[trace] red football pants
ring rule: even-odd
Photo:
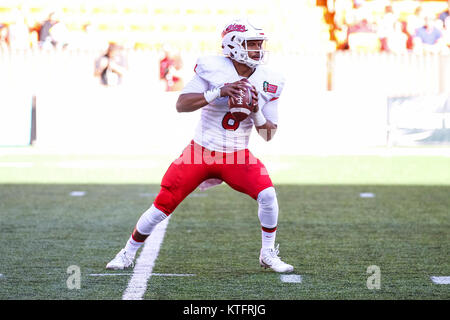
[[[233,153],[223,153],[211,151],[201,146],[192,140],[180,156],[170,165],[161,182],[161,189],[154,202],[154,206],[165,213],[166,215],[170,215],[181,202],[204,181],[212,178],[221,179],[234,189],[238,191],[246,194],[256,200],[261,191],[273,185],[265,167],[260,160],[255,157],[248,149],[241,150]]]

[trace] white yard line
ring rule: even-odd
[[[285,283],[301,283],[302,281],[302,276],[300,275],[281,275],[280,278],[281,281]]]
[[[170,216],[156,226],[152,233],[147,239],[140,255],[136,261],[136,264],[133,271],[133,275],[130,280],[122,298],[124,300],[141,300],[146,291],[148,282],[152,274],[152,271],[160,249],[170,217]]]
[[[362,198],[374,198],[375,196],[375,194],[373,193],[367,192],[363,192],[365,193],[361,193],[358,195]]]
[[[433,283],[438,284],[450,284],[450,276],[431,276],[431,279]]]
[[[86,195],[86,192],[84,191],[72,191],[71,193],[70,191],[70,196],[75,197],[82,197]]]

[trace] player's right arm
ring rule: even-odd
[[[212,90],[208,90],[208,83],[197,75],[186,85],[186,86],[178,98],[176,105],[176,110],[179,112],[192,112],[197,110],[205,106],[215,99],[219,97],[232,96],[239,96],[240,90],[243,86],[241,82],[237,81]]]
[[[201,108],[208,104],[208,103],[205,98],[203,93],[186,93],[184,94],[180,94],[176,104],[176,110],[179,112],[191,112]]]

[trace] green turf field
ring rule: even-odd
[[[198,300],[245,299],[450,299],[450,285],[433,284],[430,276],[450,276],[450,158],[433,156],[403,156],[389,157],[367,156],[288,156],[282,157],[260,157],[268,168],[277,190],[280,210],[277,240],[280,245],[280,256],[295,267],[294,274],[302,276],[302,283],[283,283],[279,275],[259,267],[260,232],[256,203],[248,197],[222,185],[203,192],[196,191],[182,203],[171,217],[153,272],[163,274],[194,274],[188,277],[154,276],[150,278],[144,299],[194,299]],[[43,155],[32,153],[7,153],[4,148],[0,160],[0,299],[121,299],[132,274],[112,276],[91,276],[104,273],[118,274],[124,271],[105,271],[105,265],[123,246],[141,213],[149,207],[159,189],[158,183],[172,159],[160,156]],[[381,271],[380,289],[368,290],[367,285],[367,267],[377,265]],[[69,289],[67,268],[73,265],[79,266],[81,273],[80,289]],[[69,196],[72,191],[84,191],[83,197]],[[360,193],[373,193],[373,198],[361,198]]]

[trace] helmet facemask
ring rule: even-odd
[[[267,52],[265,49],[266,40],[264,38],[260,38],[258,39],[245,39],[243,42],[243,49],[247,54],[246,53],[247,59],[247,63],[251,63],[251,67],[266,63]],[[250,41],[260,41],[261,45],[257,48],[253,48],[249,49],[248,46],[248,42]],[[250,53],[256,53],[257,51],[258,55],[257,56],[252,58],[253,54]]]

